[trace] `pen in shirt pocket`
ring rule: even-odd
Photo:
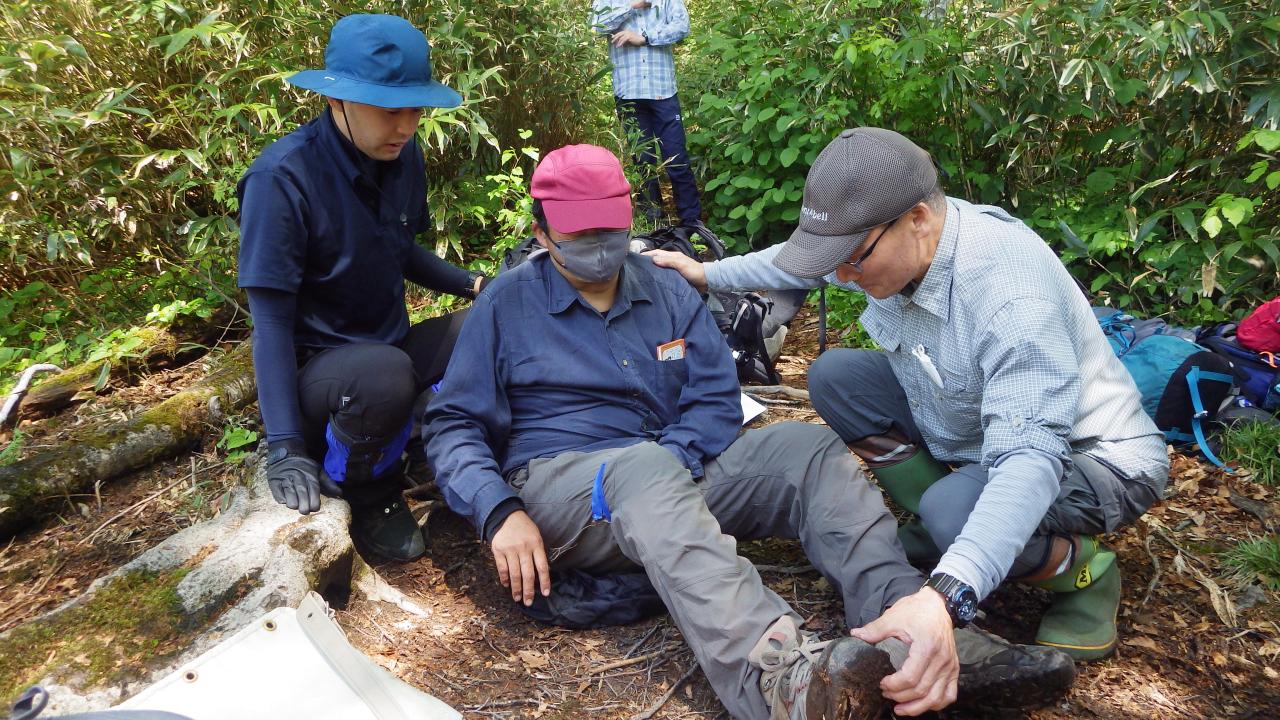
[[[936,366],[928,355],[922,344],[918,344],[910,351],[918,360],[924,372],[935,386],[939,389],[943,389],[944,387],[942,378]]]

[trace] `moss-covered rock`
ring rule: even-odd
[[[41,619],[20,626],[0,637],[0,698],[8,699],[45,677],[76,678],[78,684],[97,686],[141,678],[149,670],[181,650],[194,625],[184,611],[176,589],[189,570],[184,568],[163,572],[134,571],[115,577],[82,602],[74,603]]]

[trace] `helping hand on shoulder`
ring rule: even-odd
[[[683,253],[665,250],[652,250],[642,253],[646,256],[650,257],[657,266],[676,270],[691,284],[700,292],[707,293],[707,284],[703,264]]]
[[[862,627],[851,630],[852,635],[873,644],[892,636],[909,645],[909,654],[906,662],[897,672],[881,680],[881,688],[885,697],[897,703],[893,712],[898,715],[913,716],[931,710],[940,710],[954,702],[957,696],[959,665],[955,644],[953,623],[942,596],[927,586],[914,594],[900,599],[876,620]]]
[[[525,511],[517,510],[507,517],[494,535],[491,544],[494,560],[502,585],[511,589],[513,600],[529,606],[533,602],[535,590],[540,590],[544,597],[549,596],[551,587],[549,564],[540,532],[535,524]]]

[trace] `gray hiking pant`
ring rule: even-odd
[[[907,399],[883,352],[844,349],[829,351],[811,365],[809,373],[810,398],[815,410],[845,442],[852,442],[896,428],[921,448],[926,446],[911,415]],[[1060,493],[1009,571],[1009,577],[1019,577],[1041,566],[1050,553],[1053,534],[1098,535],[1134,521],[1157,499],[1149,483],[1126,479],[1087,454],[1071,454],[1072,470],[1062,479]],[[937,547],[945,551],[958,537],[987,482],[989,470],[976,463],[960,466],[925,491],[920,504],[920,518]]]
[[[716,694],[733,717],[750,720],[767,718],[769,713],[759,689],[759,670],[747,663],[748,652],[772,623],[786,614],[802,620],[785,601],[765,586],[753,565],[737,554],[735,540],[771,537],[799,538],[808,558],[842,597],[849,626],[860,626],[878,617],[893,602],[920,589],[924,578],[908,564],[897,538],[894,519],[841,440],[827,428],[805,423],[784,423],[744,433],[716,459],[705,463],[705,476],[697,481],[671,452],[652,442],[590,453],[571,452],[530,462],[527,469],[512,474],[511,481],[540,530],[553,568],[576,568],[593,573],[644,570],[667,607]],[[606,467],[603,487],[613,521],[593,523],[590,514],[593,483],[602,463]]]

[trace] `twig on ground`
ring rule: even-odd
[[[142,507],[154,500],[164,493],[185,482],[189,479],[185,476],[177,480],[145,497],[145,498],[113,516],[77,543],[79,547],[91,541],[104,529],[133,511]]]
[[[762,573],[767,572],[789,575],[797,575],[812,572],[816,572],[816,570],[812,565],[796,566],[785,566],[761,564],[755,564],[757,571]]]
[[[1161,566],[1158,558],[1151,547],[1152,534],[1148,533],[1144,540],[1144,547],[1151,562],[1153,567],[1153,575],[1142,600],[1139,606],[1145,608],[1159,582],[1161,573]]]
[[[633,716],[630,720],[649,720],[666,704],[684,682],[688,680],[698,668],[697,662],[693,662],[683,675],[677,680],[657,702],[642,713]]]
[[[767,386],[748,386],[743,388],[743,391],[750,395],[765,394],[772,394],[781,395],[796,400],[808,402],[810,398],[808,391],[789,387],[782,385],[771,385]]]
[[[644,644],[648,639],[654,635],[661,625],[655,624],[638,640],[627,650],[623,657],[626,658],[630,658],[638,648]]]
[[[647,653],[630,658],[614,661],[589,669],[586,674],[589,676],[596,675],[620,668],[642,663],[670,653],[674,648],[669,645]]]

